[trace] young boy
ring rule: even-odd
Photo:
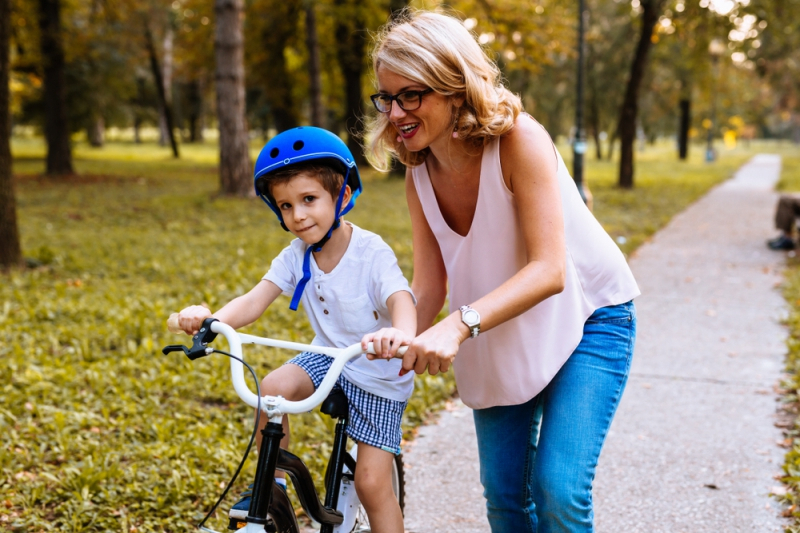
[[[401,360],[392,358],[400,346],[411,342],[416,333],[415,300],[391,249],[376,235],[340,219],[352,207],[363,186],[351,152],[337,136],[320,128],[303,127],[285,131],[271,140],[261,152],[256,163],[255,180],[256,192],[277,215],[283,227],[297,238],[273,260],[270,270],[253,289],[222,307],[213,316],[237,329],[256,321],[280,294],[292,295],[291,309],[301,301],[316,335],[311,344],[338,347],[374,342],[377,355],[390,361],[370,361],[364,355],[348,362],[336,386],[343,389],[351,405],[347,434],[359,444],[355,487],[369,518],[373,533],[403,533],[402,513],[391,487],[393,455],[400,452],[401,417],[413,389],[413,372],[400,377]],[[301,400],[311,395],[321,382],[332,360],[324,355],[303,352],[269,374],[261,383],[262,394],[283,396],[289,400]],[[179,324],[186,333],[195,334],[203,320],[212,315],[206,307],[192,305],[179,313]],[[244,518],[249,508],[249,496],[232,507],[231,517]],[[288,417],[284,417],[284,436],[281,447],[289,447]]]

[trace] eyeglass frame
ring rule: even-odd
[[[378,112],[386,114],[391,113],[392,103],[397,102],[398,106],[404,111],[414,111],[421,107],[423,96],[434,91],[431,87],[423,90],[407,90],[393,95],[385,93],[379,93],[371,95],[370,99]],[[408,110],[401,102],[399,98],[403,95],[409,94],[407,93],[418,93],[419,102],[417,107]],[[389,98],[389,105],[387,111],[382,111],[378,106],[377,100],[383,98]]]

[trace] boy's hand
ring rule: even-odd
[[[373,343],[375,354],[367,354],[367,358],[371,360],[378,359],[392,359],[396,354],[398,350],[401,346],[410,344],[413,338],[400,329],[390,327],[388,328],[383,328],[375,332],[367,334],[361,339],[362,349],[366,352],[369,342]]]
[[[199,330],[204,320],[212,316],[210,309],[201,305],[193,305],[181,310],[178,316],[178,323],[181,329],[186,333],[190,335],[196,334]]]

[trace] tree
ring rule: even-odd
[[[589,3],[590,19],[586,37],[587,51],[586,73],[588,90],[587,115],[588,129],[595,142],[596,159],[602,159],[602,151],[601,132],[610,132],[612,136],[622,99],[619,88],[625,84],[625,71],[633,51],[633,45],[630,38],[630,30],[632,15],[630,5],[626,3],[606,2],[602,0]],[[611,154],[612,140],[609,144],[608,154]]]
[[[0,0],[0,269],[21,265],[22,261],[21,249],[17,224],[16,207],[12,169],[12,163],[10,147],[10,101],[9,90],[10,68],[9,54],[11,9],[9,0]]]
[[[322,88],[319,49],[315,8],[315,2],[310,0],[306,0],[304,5],[305,15],[306,37],[306,44],[308,56],[309,86],[311,114],[310,120],[313,126],[324,127],[324,110],[322,100]]]
[[[617,129],[620,141],[620,165],[618,185],[622,188],[632,188],[634,184],[633,175],[634,171],[633,154],[633,149],[636,133],[639,91],[647,63],[647,57],[653,41],[653,31],[660,14],[664,0],[642,0],[640,21],[641,27],[635,54],[631,65],[629,77],[621,110]]]
[[[143,21],[144,29],[145,41],[150,62],[151,70],[155,81],[160,107],[163,112],[163,116],[166,123],[166,131],[175,158],[179,158],[179,151],[176,140],[174,131],[172,107],[167,97],[165,83],[163,76],[163,72],[160,66],[153,36],[148,21]]]
[[[261,0],[254,5],[258,12],[266,15],[258,17],[248,29],[249,59],[248,65],[253,73],[253,80],[257,85],[271,112],[275,129],[279,132],[301,125],[300,114],[295,95],[299,84],[287,58],[294,54],[290,52],[298,39],[298,25],[304,7],[302,0]]]
[[[344,81],[345,89],[345,127],[348,135],[347,144],[359,166],[367,164],[360,143],[364,130],[364,124],[362,118],[364,112],[362,76],[365,66],[367,36],[363,5],[363,0],[334,0],[338,9],[335,33],[337,57]]]
[[[74,174],[73,170],[67,118],[64,69],[65,61],[61,31],[60,0],[39,0],[39,25],[44,76],[45,124],[45,133],[47,145],[46,170],[48,175]]]
[[[217,105],[219,128],[221,193],[225,194],[243,196],[254,194],[245,115],[245,88],[242,22],[243,18],[243,0],[215,0],[215,44]]]

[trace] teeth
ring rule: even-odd
[[[405,132],[403,133],[407,133],[409,132],[417,127],[417,124],[412,124],[408,125],[400,126],[401,131]]]

